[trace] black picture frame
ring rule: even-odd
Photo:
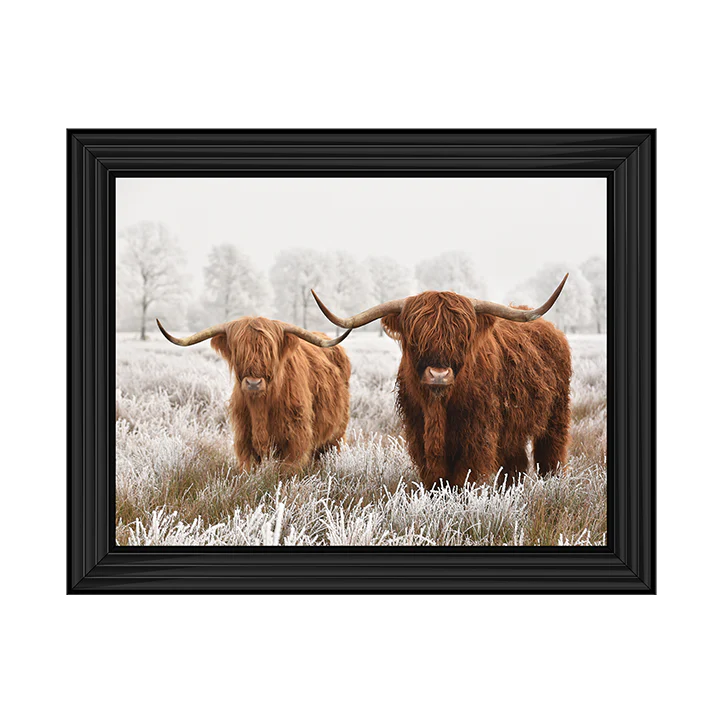
[[[655,130],[72,130],[67,130],[68,236],[68,422],[67,593],[136,593],[655,593]],[[115,179],[125,176],[326,176],[373,176],[605,177],[608,191],[608,543],[607,547],[332,548],[203,548],[177,547],[133,548],[116,546],[114,521],[115,237]]]

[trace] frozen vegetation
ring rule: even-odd
[[[425,491],[416,483],[416,474],[407,454],[394,406],[394,381],[400,355],[396,342],[374,332],[355,332],[343,343],[352,361],[351,418],[345,445],[323,457],[301,476],[280,480],[272,460],[247,473],[237,473],[226,410],[232,384],[227,367],[205,343],[184,349],[171,346],[154,330],[143,343],[136,334],[117,334],[116,425],[116,515],[118,544],[130,545],[606,545],[606,378],[605,335],[569,336],[573,352],[573,424],[570,462],[560,475],[541,479],[532,471],[517,485],[498,478],[494,485]]]

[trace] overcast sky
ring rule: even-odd
[[[484,278],[490,300],[505,302],[507,293],[549,262],[577,265],[592,255],[606,256],[606,180],[601,178],[191,178],[117,178],[116,208],[117,230],[142,220],[165,222],[185,250],[196,293],[201,290],[202,270],[212,245],[231,243],[237,245],[260,267],[268,271],[278,251],[292,247],[341,248],[353,252],[360,261],[367,255],[385,255],[397,258],[412,269],[419,260],[452,249],[468,251],[476,261],[478,273]]]

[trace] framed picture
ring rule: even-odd
[[[224,131],[200,130],[68,130],[68,593],[655,593],[654,344],[655,130]]]

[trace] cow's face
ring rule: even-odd
[[[295,336],[286,334],[279,323],[262,318],[246,317],[228,324],[226,333],[212,338],[212,347],[225,358],[236,378],[236,382],[242,393],[252,399],[263,397],[271,390],[278,379],[284,355],[299,342]]]
[[[419,377],[421,385],[433,392],[442,393],[454,385],[455,378],[463,368],[480,325],[472,303],[468,298],[451,292],[425,292],[407,299],[400,314],[383,317],[383,326],[389,335],[401,341],[403,352],[409,359]]]

